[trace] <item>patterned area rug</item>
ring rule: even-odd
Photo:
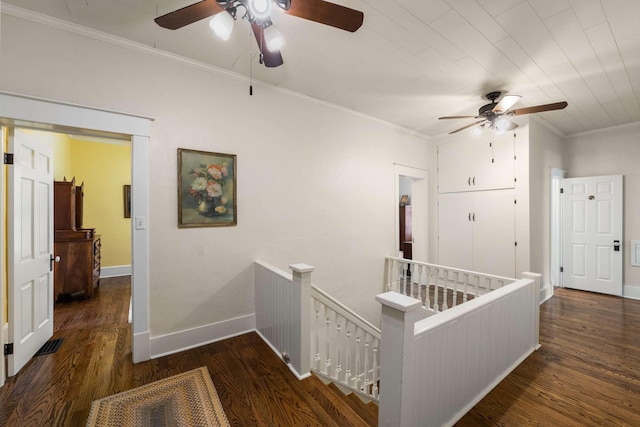
[[[100,427],[137,427],[220,426],[230,426],[224,412],[221,403],[206,367],[202,367],[197,369],[180,374],[111,396],[97,400],[92,403],[88,420],[86,425]]]

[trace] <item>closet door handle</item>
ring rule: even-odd
[[[471,177],[468,177],[468,185],[471,186]]]
[[[475,175],[472,180],[473,185],[475,186]]]
[[[473,222],[477,221],[475,219],[475,213],[473,213],[472,218]]]
[[[468,216],[468,221],[471,222],[471,213],[469,213]]]

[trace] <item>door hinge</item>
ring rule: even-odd
[[[560,188],[560,193],[563,194],[564,193],[564,189],[562,188]]]
[[[14,154],[12,153],[4,153],[4,164],[11,165],[15,164],[14,163]]]
[[[14,344],[12,343],[6,343],[8,344],[4,344],[4,356],[11,355],[14,353]]]
[[[563,272],[563,268],[562,265],[560,268],[560,272]]]
[[[517,241],[513,243],[515,243],[515,246],[517,246]]]

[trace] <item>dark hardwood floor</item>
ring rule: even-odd
[[[375,425],[377,413],[371,410],[366,423],[354,418],[351,410],[342,408],[335,397],[325,394],[321,383],[316,377],[300,382],[256,334],[252,333],[134,365],[131,361],[131,331],[127,319],[130,290],[128,278],[103,279],[97,292],[91,300],[56,305],[54,338],[63,337],[64,341],[57,353],[33,358],[17,376],[10,378],[0,390],[0,426],[83,426],[93,400],[201,366],[207,366],[231,424],[237,426],[328,426]],[[543,425],[556,426],[587,425],[640,425],[640,302],[558,288],[555,297],[541,306],[541,348],[524,362],[461,420],[459,426],[495,425],[500,426]]]
[[[640,301],[566,289],[556,289],[554,297],[541,306],[540,349],[531,355],[464,417],[459,421],[458,426],[523,426],[532,425],[555,426],[640,426]]]
[[[131,330],[127,320],[130,292],[129,278],[101,279],[101,284],[90,300],[56,304],[54,318],[55,327],[54,338],[65,338],[57,353],[32,358],[19,374],[12,378],[0,389],[0,426],[84,426],[93,400],[126,390],[202,366],[207,366],[228,418],[232,426],[358,426],[377,425],[377,406],[342,403],[343,396],[327,387],[315,376],[300,382],[255,332],[176,354],[133,365],[131,357]]]

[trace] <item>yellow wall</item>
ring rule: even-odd
[[[83,228],[95,228],[97,234],[101,234],[101,267],[126,266],[131,265],[131,220],[124,217],[123,185],[131,183],[131,153],[129,145],[94,142],[70,138],[67,144],[57,142],[54,147],[54,172],[56,180],[76,178],[76,185],[84,184]]]
[[[53,144],[54,154],[54,180],[58,181],[62,181],[66,174],[68,174],[71,170],[71,140],[67,135],[61,134],[54,134],[56,138]],[[71,180],[71,177],[67,178]]]
[[[5,284],[8,283],[8,272],[7,268],[8,258],[8,246],[7,242],[8,236],[8,199],[8,173],[7,169],[3,164],[3,171],[4,177],[3,181],[4,185],[4,193],[5,197],[2,201],[2,205],[4,222],[2,225],[4,232],[3,251],[4,257],[0,261],[2,273],[0,276],[0,288],[4,294],[4,302],[2,322],[2,327],[8,322],[8,289]],[[0,140],[2,143],[2,152],[8,152],[7,128],[2,127],[0,130]],[[0,328],[0,333],[3,333],[3,328]]]

